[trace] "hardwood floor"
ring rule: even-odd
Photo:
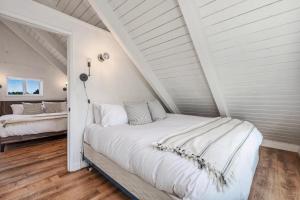
[[[262,147],[260,153],[260,159],[253,182],[249,199],[252,200],[300,200],[300,159],[298,154],[296,153],[280,150],[270,148],[266,148]]]
[[[66,138],[53,141],[49,141],[34,145],[32,144],[28,147],[22,147],[0,154],[0,199],[27,200],[40,199],[79,200],[92,199],[119,200],[128,199],[104,178],[94,171],[91,172],[86,169],[73,173],[68,173],[66,169]],[[261,148],[260,155],[260,160],[253,183],[249,199],[254,200],[300,200],[300,161],[299,156],[295,153],[267,148]]]
[[[66,168],[67,164],[67,159],[66,154],[67,150],[66,143],[66,139],[58,139],[60,140],[49,141],[27,147],[23,147],[0,154],[0,200],[19,200],[17,199],[27,200],[41,199],[48,200],[76,200],[83,200],[88,199],[95,200],[99,199],[104,200],[122,200],[128,198],[120,192],[105,179],[94,171],[90,172],[88,169],[83,169],[75,173],[68,173]]]

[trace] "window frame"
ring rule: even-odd
[[[30,97],[43,96],[43,80],[34,78],[25,78],[19,77],[10,76],[6,77],[6,96],[13,97],[21,97],[28,96]],[[19,80],[23,81],[23,94],[19,95],[17,95],[9,94],[8,87],[9,89],[8,82],[10,80]],[[40,84],[38,85],[40,86],[39,90],[39,94],[27,94],[28,81],[31,81],[29,80],[38,81],[39,81]]]

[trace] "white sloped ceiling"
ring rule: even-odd
[[[196,8],[199,15],[199,22],[208,42],[208,51],[210,51],[217,75],[230,113],[232,117],[244,119],[252,122],[259,128],[266,138],[291,143],[300,144],[300,0],[220,0],[214,1],[202,0],[198,0]]]
[[[106,26],[103,23],[96,13],[90,5],[88,1],[89,0],[33,0],[35,1],[57,10],[73,17],[83,21],[97,27],[107,30]]]
[[[124,26],[137,47],[142,54],[154,73],[158,78],[166,89],[178,108],[182,113],[209,116],[215,116],[219,115],[218,111],[205,78],[188,31],[184,21],[183,17],[176,0],[107,0],[115,14]]]
[[[66,36],[48,32],[43,30],[26,25],[4,19],[5,18],[0,18],[0,22],[2,22],[9,29],[19,37],[26,43],[30,46],[53,66],[57,68],[66,74],[67,72],[67,38]]]
[[[202,64],[210,64],[203,67],[219,107],[224,108],[230,116],[253,122],[261,131],[265,138],[290,143],[300,144],[300,31],[300,0],[294,0],[140,0],[89,0],[93,8],[108,21],[113,18],[110,22],[113,27],[122,26],[116,36],[125,40],[119,42],[129,41],[129,51],[138,53],[138,62],[147,64],[146,68],[151,70],[172,99],[181,113],[208,116],[217,116],[219,113],[202,69],[199,58]],[[183,6],[188,2],[194,5],[188,8],[194,12],[192,23],[185,23],[185,20],[191,20]],[[197,34],[193,34],[191,26],[196,26],[196,30],[201,30],[201,39],[197,40]],[[207,72],[208,67],[217,76],[211,85],[212,80]],[[195,41],[200,43],[202,39],[206,45],[198,45]],[[204,60],[204,56],[198,52],[208,52]],[[225,106],[220,106],[220,99]],[[104,12],[106,8],[111,11]]]

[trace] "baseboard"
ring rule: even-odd
[[[286,143],[277,141],[264,139],[262,143],[262,146],[267,147],[278,149],[294,152],[298,153],[300,157],[300,145]]]

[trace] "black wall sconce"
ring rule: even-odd
[[[63,87],[63,91],[67,91],[67,87],[68,83],[66,81],[65,87]]]
[[[0,83],[0,88],[1,90],[2,86]]]
[[[109,54],[105,52],[105,53],[102,54],[101,52],[98,56],[98,60],[101,62],[105,62],[104,61],[109,59],[110,57],[110,55]]]
[[[90,70],[91,66],[91,59],[89,57],[87,60],[88,74],[88,76],[91,76]]]

